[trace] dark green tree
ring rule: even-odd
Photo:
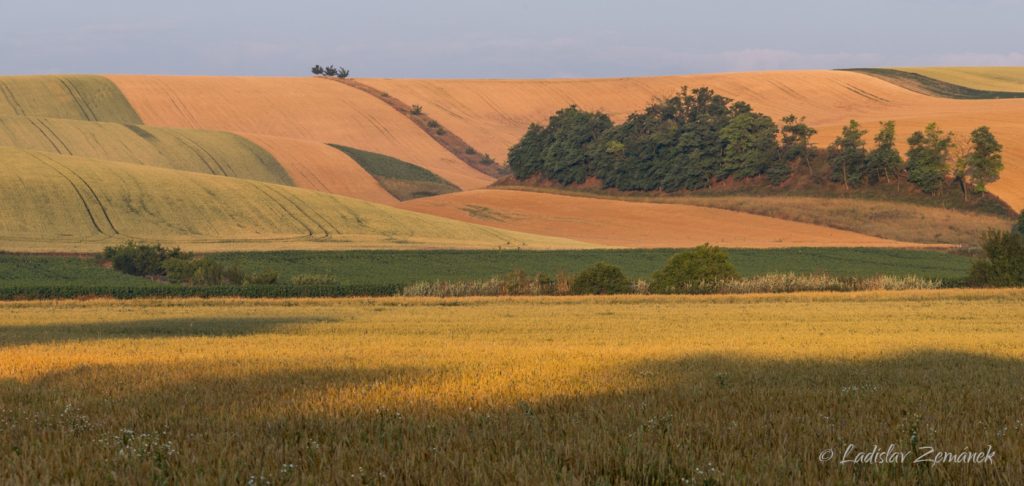
[[[874,139],[875,147],[869,152],[867,162],[867,172],[868,182],[874,184],[884,178],[887,183],[895,181],[899,184],[901,175],[904,170],[902,157],[895,145],[895,122],[891,121],[881,122],[881,128]]]
[[[843,128],[842,133],[829,148],[829,163],[832,168],[832,176],[833,180],[842,182],[848,190],[851,186],[859,186],[867,171],[867,152],[863,137],[867,132],[860,128],[860,124],[852,119],[849,124]]]
[[[338,70],[335,66],[331,65],[324,68],[324,73],[326,76],[333,77],[337,75],[338,74]]]
[[[670,293],[701,292],[713,290],[724,280],[738,277],[738,273],[730,261],[727,253],[718,247],[705,244],[693,249],[676,254],[669,260],[665,266],[654,274],[651,282],[650,291],[657,293]]]
[[[521,181],[540,173],[543,166],[543,153],[547,143],[545,131],[541,125],[534,123],[529,126],[525,135],[514,145],[510,148],[508,158],[508,165],[514,176]]]
[[[350,72],[349,70],[342,67],[338,67],[335,76],[340,79],[344,79],[349,77],[350,76]]]
[[[324,73],[324,68],[318,64],[314,66],[313,65],[312,72],[314,75],[323,75]]]
[[[618,267],[601,262],[593,265],[583,270],[573,279],[571,286],[571,292],[578,295],[601,294],[617,294],[628,293],[632,288],[631,283]]]
[[[778,128],[769,116],[751,112],[745,112],[735,117],[721,130],[720,137],[725,143],[724,163],[718,174],[720,178],[733,177],[740,179],[754,177],[767,173],[769,168],[778,170],[782,167],[789,168],[782,160],[777,139]],[[773,185],[780,183],[789,175],[788,169],[771,173]]]
[[[991,230],[984,235],[982,246],[984,257],[974,262],[970,273],[969,280],[973,285],[1007,287],[1024,285],[1024,235],[1016,232],[999,231]]]
[[[909,149],[907,153],[907,179],[926,193],[933,194],[940,192],[944,184],[949,171],[948,161],[949,153],[952,143],[952,137],[939,129],[936,123],[930,123],[923,132],[918,130],[908,139]]]
[[[969,189],[979,193],[984,192],[988,184],[997,180],[1004,166],[1002,159],[1002,146],[995,138],[987,126],[982,126],[973,131],[970,138],[970,151],[955,164],[954,177],[961,187],[965,200],[967,200]]]
[[[783,125],[781,129],[782,138],[781,147],[781,156],[784,161],[807,166],[808,174],[813,177],[814,173],[811,161],[814,157],[816,150],[810,140],[818,131],[807,125],[802,117],[798,119],[795,115],[791,114],[782,119]]]
[[[541,155],[543,160],[542,173],[545,178],[567,185],[584,182],[590,174],[588,169],[588,149],[591,143],[605,131],[611,128],[613,124],[607,115],[597,112],[592,113],[581,110],[575,105],[560,111],[550,118],[548,126],[544,130],[548,132],[546,139],[548,141]]]

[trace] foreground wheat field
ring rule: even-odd
[[[240,483],[259,484],[390,483],[485,484],[503,483],[652,484],[951,483],[1019,484],[1024,478],[1024,332],[1024,290],[952,291],[765,296],[460,299],[62,301],[0,304],[0,482],[7,484],[64,483]],[[892,445],[900,451],[994,451],[993,460],[982,464],[840,464],[848,444],[862,450]]]

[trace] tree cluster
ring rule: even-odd
[[[606,114],[583,111],[574,105],[551,116],[547,126],[531,125],[521,141],[509,150],[509,166],[517,178],[524,179],[537,175],[564,184],[578,184],[594,176],[608,188],[637,191],[699,189],[711,186],[714,182],[732,177],[739,179],[766,175],[773,184],[782,183],[791,172],[778,141],[779,127],[767,116],[753,111],[749,105],[715,94],[710,88],[700,88],[690,91],[684,88],[678,95],[652,104],[645,111],[631,115],[623,124],[615,125]],[[798,158],[803,154],[797,147],[789,147],[786,153]],[[797,138],[802,129],[794,129],[788,133]]]
[[[341,79],[349,78],[350,71],[342,67],[338,67],[331,65],[324,67],[315,64],[312,69],[312,73],[318,76],[335,77]]]
[[[996,180],[1002,168],[1001,146],[987,127],[980,127],[965,138],[939,130],[934,123],[910,136],[905,160],[896,147],[895,122],[883,122],[870,150],[864,138],[868,132],[853,120],[826,150],[819,149],[810,141],[817,131],[792,114],[783,118],[781,128],[768,116],[754,111],[749,104],[721,96],[706,87],[691,90],[684,88],[678,95],[655,103],[616,126],[606,114],[571,106],[555,113],[545,126],[532,124],[520,141],[509,150],[509,167],[519,181],[535,177],[565,185],[579,184],[593,178],[599,180],[604,187],[630,191],[672,191],[705,189],[727,179],[738,180],[760,178],[768,184],[779,185],[804,169],[813,181],[840,183],[847,189],[883,183],[900,185],[905,179],[928,194],[940,193],[946,185],[957,184],[967,198],[968,194],[984,192],[986,185]],[[826,174],[816,174],[816,167],[825,167]]]

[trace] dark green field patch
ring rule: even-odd
[[[410,163],[384,155],[335,144],[329,145],[347,154],[376,179],[384,189],[401,201],[450,193],[459,191],[458,187],[428,170]]]

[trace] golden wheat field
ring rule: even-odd
[[[831,294],[815,293],[768,296],[414,299],[69,301],[0,303],[0,482],[7,484],[68,483],[214,483],[295,484],[433,483],[440,484],[750,484],[893,483],[1018,484],[1024,480],[1024,332],[1024,290],[948,291]],[[860,450],[891,445],[898,451],[994,451],[991,464],[840,464],[848,444]]]

